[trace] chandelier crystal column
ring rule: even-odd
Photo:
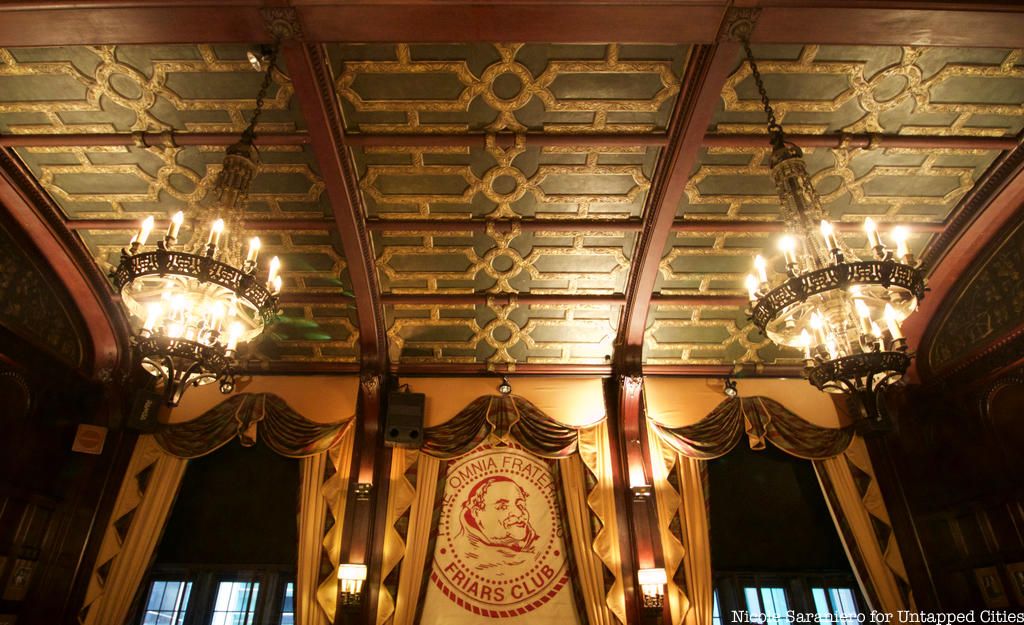
[[[782,271],[769,276],[769,262],[760,255],[755,258],[754,271],[746,279],[753,323],[774,343],[802,351],[809,380],[817,388],[831,393],[872,394],[901,379],[912,360],[901,326],[904,319],[916,310],[918,301],[924,297],[925,280],[907,245],[908,229],[898,226],[889,235],[896,249],[886,247],[876,223],[868,217],[863,224],[870,259],[862,260],[850,249],[829,220],[808,173],[800,148],[786,141],[784,131],[776,119],[747,39],[742,43],[768,119],[767,129],[771,148],[770,169],[779,197],[787,234],[778,241]]]
[[[190,217],[190,224],[208,220],[205,239],[196,228],[189,248],[178,245],[179,232],[186,216],[180,211],[173,215],[163,237],[146,250],[155,226],[153,216],[145,218],[127,248],[122,250],[120,263],[111,276],[137,331],[132,340],[136,356],[143,369],[155,377],[167,406],[176,406],[187,388],[217,381],[223,393],[234,391],[234,374],[239,347],[262,334],[275,317],[281,285],[281,263],[275,255],[262,271],[259,266],[260,240],[257,236],[244,241],[242,229],[244,207],[250,185],[258,167],[258,154],[254,146],[256,128],[275,65],[275,50],[271,49],[257,59],[266,69],[253,114],[239,141],[227,149],[221,170],[207,196],[213,203]]]

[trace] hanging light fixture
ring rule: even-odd
[[[769,277],[767,260],[758,254],[754,262],[754,272],[746,277],[753,323],[774,343],[802,350],[810,383],[826,392],[871,395],[902,378],[912,360],[900,325],[924,296],[925,280],[907,245],[908,229],[896,226],[889,234],[896,250],[886,247],[876,223],[868,217],[863,226],[871,259],[861,261],[848,247],[829,220],[809,176],[800,148],[786,141],[783,129],[776,119],[747,39],[742,42],[768,119],[767,131],[772,149],[769,165],[779,196],[787,233],[777,242],[784,264],[784,272]]]
[[[113,274],[115,285],[138,330],[133,339],[136,356],[145,370],[157,378],[167,405],[176,406],[187,388],[218,381],[222,393],[234,391],[234,370],[239,347],[260,335],[275,317],[281,285],[281,262],[273,256],[265,273],[257,269],[261,244],[258,237],[249,238],[243,255],[243,211],[250,185],[258,167],[258,155],[252,142],[275,65],[275,49],[262,49],[259,58],[266,69],[250,122],[238,141],[227,149],[221,169],[208,195],[213,204],[202,210],[211,214],[192,216],[209,218],[207,237],[193,235],[191,248],[176,247],[185,215],[180,211],[174,214],[163,238],[145,250],[155,226],[153,216],[147,217],[122,253],[120,263]]]

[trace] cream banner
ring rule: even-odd
[[[569,577],[563,528],[551,468],[548,462],[516,447],[481,445],[471,452],[452,461],[448,468],[432,568],[421,621],[423,625],[446,624],[479,624],[484,619],[500,619],[510,625],[519,623],[571,625],[579,623]]]

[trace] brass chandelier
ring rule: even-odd
[[[153,376],[167,406],[176,406],[189,386],[198,386],[218,381],[222,393],[232,393],[239,346],[261,335],[276,315],[281,284],[281,263],[275,255],[264,273],[258,270],[260,238],[252,237],[243,255],[242,218],[248,191],[258,167],[258,154],[254,146],[255,132],[275,65],[275,49],[267,49],[259,56],[250,53],[250,61],[265,72],[250,122],[238,141],[227,149],[221,169],[208,195],[214,202],[201,211],[209,215],[190,215],[197,224],[202,217],[210,218],[205,240],[194,229],[190,248],[176,245],[185,216],[180,210],[171,219],[165,235],[149,249],[145,249],[154,228],[153,216],[146,218],[126,249],[122,249],[120,263],[111,276],[137,331],[132,337],[135,354],[143,369]]]
[[[826,393],[872,394],[901,379],[912,360],[900,325],[915,309],[925,290],[925,279],[907,245],[908,229],[896,226],[889,235],[896,249],[887,248],[873,219],[865,218],[864,227],[870,260],[861,260],[850,250],[828,218],[810,178],[800,148],[786,141],[782,126],[777,122],[747,39],[742,41],[768,120],[767,130],[772,151],[769,163],[780,201],[787,232],[778,242],[783,270],[769,277],[767,260],[759,255],[755,258],[754,272],[746,277],[752,322],[774,343],[802,350],[809,382]]]

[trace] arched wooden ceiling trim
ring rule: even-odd
[[[21,162],[6,149],[0,149],[0,202],[43,256],[55,275],[63,285],[84,322],[88,335],[90,353],[83,355],[82,368],[89,372],[105,369],[111,370],[123,364],[128,352],[128,330],[121,315],[115,310],[111,290],[95,264],[63,226],[57,210]],[[36,311],[43,315],[47,311]]]
[[[738,42],[724,40],[713,46],[700,48],[692,55],[668,133],[670,140],[649,194],[643,217],[644,227],[636,243],[636,259],[632,265],[626,289],[626,303],[622,313],[617,340],[620,347],[620,364],[635,369],[641,366],[643,345],[649,311],[663,252],[668,241],[677,207],[684,193],[686,181],[694,167],[705,133],[721,95],[722,86],[734,67],[740,47]]]
[[[919,353],[925,354],[934,336],[936,322],[940,320],[942,311],[953,304],[947,300],[954,292],[958,283],[992,244],[998,242],[1005,226],[1024,205],[1024,146],[1019,145],[1006,152],[993,164],[971,192],[962,200],[942,231],[930,243],[922,255],[922,261],[929,272],[928,293],[916,313],[907,319],[903,330],[911,343],[918,346]],[[915,360],[908,374],[911,380],[930,377],[931,369]]]
[[[924,382],[935,382],[956,375],[971,381],[985,379],[1020,362],[1024,348],[1024,324],[1018,319],[1013,321],[1013,297],[1019,298],[1020,288],[1019,264],[1022,235],[1024,231],[1024,157],[1008,161],[1013,168],[985,210],[969,224],[941,258],[931,275],[930,284],[931,292],[909,325],[908,336],[920,336],[916,370]],[[979,319],[979,309],[966,298],[984,302],[987,312],[1006,319]],[[978,292],[969,292],[974,283],[983,277],[988,279]],[[953,314],[960,314],[958,327],[949,327]],[[945,344],[943,353],[935,352],[940,342]],[[950,333],[957,333],[956,341],[951,341]]]
[[[291,41],[284,44],[283,55],[290,68],[296,95],[310,131],[312,147],[321,166],[337,227],[348,262],[360,332],[360,357],[364,367],[376,372],[383,372],[387,362],[386,336],[376,268],[358,194],[358,184],[345,142],[342,115],[332,86],[333,80],[321,46]]]

